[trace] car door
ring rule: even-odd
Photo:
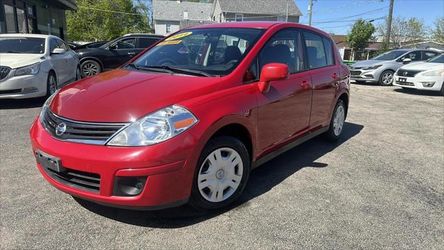
[[[108,48],[110,52],[109,56],[107,56],[104,60],[104,65],[106,65],[106,68],[116,68],[122,65],[128,61],[138,53],[136,52],[140,50],[141,49],[136,48],[136,38],[134,37],[128,37],[117,41]]]
[[[313,89],[313,94],[310,121],[310,127],[324,126],[329,124],[330,120],[331,108],[334,103],[337,89],[339,85],[339,76],[340,70],[339,65],[336,65],[334,56],[333,45],[330,39],[310,31],[304,31],[303,34],[307,57],[307,61]]]
[[[285,29],[276,33],[266,44],[262,49],[258,56],[258,61],[259,71],[265,65],[269,63],[283,63],[288,65],[289,69],[289,75],[288,79],[271,82],[271,87],[269,91],[264,93],[260,92],[258,94],[257,126],[258,132],[258,142],[260,150],[265,151],[274,147],[291,139],[308,128],[309,124],[310,110],[311,106],[312,92],[309,73],[305,71],[304,60],[304,53],[300,31],[296,29]]]
[[[60,48],[60,44],[58,39],[56,38],[50,38],[49,42],[50,44],[50,60],[56,75],[57,82],[59,86],[65,82],[66,80],[66,69],[65,58],[64,53],[60,54],[57,54],[53,53],[54,49],[59,48]]]

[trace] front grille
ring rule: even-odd
[[[397,75],[400,76],[409,77],[413,77],[417,74],[421,72],[422,71],[412,70],[406,70],[400,69],[397,71]]]
[[[0,80],[1,80],[7,77],[11,70],[11,68],[4,66],[0,66]]]
[[[350,72],[352,76],[356,76],[361,74],[361,71],[355,71],[354,70],[350,71]]]
[[[95,123],[75,121],[65,118],[58,116],[53,113],[47,108],[44,113],[42,121],[43,125],[50,134],[57,139],[75,142],[90,144],[104,145],[109,138],[127,124],[123,123]]]
[[[46,173],[50,176],[55,180],[61,183],[71,187],[92,192],[99,193],[100,189],[100,175],[93,173],[91,173],[64,168],[62,172],[57,172],[51,169],[45,168]]]

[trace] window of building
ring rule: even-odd
[[[172,29],[171,31],[171,24],[166,24],[166,33],[171,33]]]
[[[235,16],[235,21],[243,21],[244,19],[244,15],[242,14],[236,13]]]
[[[18,32],[21,33],[27,33],[27,27],[25,13],[25,5],[23,1],[16,0],[16,9],[18,28]]]
[[[12,0],[7,0],[5,1],[4,2],[5,17],[6,25],[6,32],[9,33],[16,33],[16,21],[14,13],[14,9]]]

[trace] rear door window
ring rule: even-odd
[[[321,39],[323,40],[324,48],[326,53],[326,57],[327,65],[333,65],[335,64],[334,61],[333,46],[331,40],[324,37]]]
[[[325,49],[323,39],[321,36],[307,31],[308,32],[304,32],[304,36],[307,54],[308,63],[309,69],[314,69],[324,67],[329,65],[328,60]],[[330,56],[332,58],[333,58],[331,54]]]
[[[436,56],[439,53],[428,51],[423,51],[422,54],[423,55],[422,60],[427,60]]]
[[[139,42],[138,46],[136,47],[144,49],[149,47],[161,39],[151,38],[138,38]]]

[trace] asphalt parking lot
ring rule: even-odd
[[[104,207],[90,203],[78,201],[50,186],[41,176],[36,168],[29,144],[28,131],[31,123],[40,110],[42,100],[20,101],[0,101],[0,249],[30,249],[73,248],[116,249],[151,248],[155,249],[202,248],[206,249],[237,248],[265,249],[276,248],[338,248],[372,248],[444,249],[444,97],[432,93],[406,91],[395,88],[353,84],[351,104],[343,139],[337,144],[326,143],[319,137],[292,150],[259,168],[253,172],[245,193],[240,201],[227,210],[203,214],[186,207],[153,212],[129,211]]]

